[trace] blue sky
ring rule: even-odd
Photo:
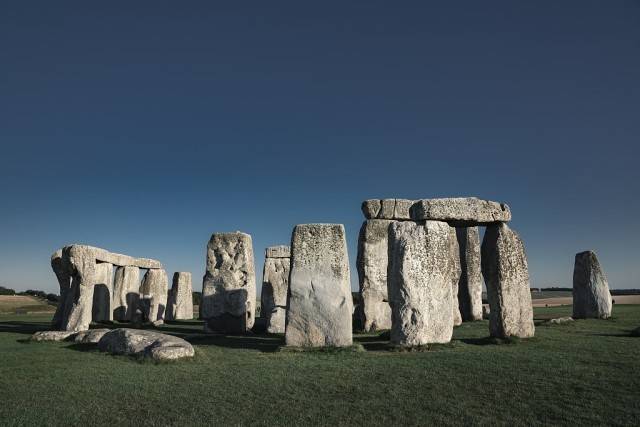
[[[638,287],[640,154],[640,2],[496,2],[247,2],[228,4],[209,2],[13,2],[0,5],[0,192],[0,284],[20,289],[58,290],[49,262],[50,253],[66,244],[80,242],[123,253],[160,259],[169,271],[192,271],[197,290],[204,270],[206,244],[212,232],[242,230],[253,235],[259,283],[265,246],[287,243],[295,223],[342,222],[347,229],[354,288],[358,282],[355,264],[361,200],[382,197],[416,198],[470,195],[507,202],[513,211],[512,227],[520,233],[527,247],[532,286],[571,286],[574,253],[588,249],[597,251],[612,288]]]

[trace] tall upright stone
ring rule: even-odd
[[[213,233],[207,247],[207,258],[206,271],[203,281],[202,304],[202,316],[205,323],[205,331],[229,333],[243,333],[251,329],[254,324],[256,297],[255,272],[254,259],[251,235],[240,232],[230,233]]]
[[[396,345],[409,347],[433,343],[445,343],[451,340],[454,323],[453,296],[453,283],[459,273],[455,262],[457,247],[455,232],[446,222],[427,221],[424,225],[413,222],[396,222],[390,225],[389,246],[388,291],[392,314],[391,342]]]
[[[612,305],[612,299],[605,274],[594,252],[592,251],[587,251],[576,254],[573,277],[573,318],[594,318],[605,319],[611,317]]]
[[[113,309],[112,305],[113,295],[113,264],[109,263],[100,263],[96,265],[96,281],[94,285],[94,290],[92,310],[92,320],[95,322],[104,322],[113,321]]]
[[[139,306],[140,286],[140,268],[133,266],[120,266],[116,268],[114,284],[114,308],[113,312],[114,320],[119,321],[133,321],[136,310]]]
[[[290,250],[289,246],[276,246],[266,248],[261,297],[261,307],[262,315],[266,321],[267,332],[272,333],[285,333],[286,308],[290,268]]]
[[[487,226],[481,249],[482,257],[482,270],[485,280],[490,308],[490,336],[501,338],[512,337],[526,338],[534,336],[535,331],[532,308],[528,267],[524,246],[519,236],[504,223],[498,223]]]
[[[391,309],[388,301],[387,278],[388,256],[389,251],[388,244],[389,227],[393,220],[377,219],[369,219],[363,223],[359,236],[358,245],[357,267],[358,271],[361,300],[357,310],[364,331],[373,331],[391,328]]]
[[[287,346],[311,347],[332,346],[348,346],[352,344],[352,316],[353,304],[350,286],[350,272],[344,226],[339,224],[304,224],[294,227],[291,248],[291,266],[285,337]]]
[[[452,268],[450,276],[452,288],[452,313],[454,326],[458,326],[462,324],[462,317],[460,312],[458,295],[459,291],[459,283],[461,275],[461,263],[459,251],[459,246],[457,241],[455,228],[451,227],[450,231],[452,238],[451,247],[452,245]]]
[[[190,272],[175,272],[173,276],[172,287],[169,293],[167,304],[167,311],[166,320],[189,320],[193,318],[192,276]]]
[[[458,301],[461,317],[463,322],[482,320],[482,280],[479,232],[478,227],[459,227],[456,229],[459,248],[461,267],[461,274],[458,289]]]
[[[68,312],[65,314],[65,308],[69,309],[69,306],[63,303],[68,300],[68,295],[71,289],[71,281],[72,277],[69,264],[67,259],[63,258],[61,249],[53,253],[51,257],[51,265],[59,284],[60,294],[60,302],[57,307],[52,322],[53,329],[63,329],[63,322],[68,316]]]
[[[140,289],[140,302],[145,320],[157,324],[163,322],[167,306],[168,288],[168,278],[164,269],[149,269],[144,276]]]

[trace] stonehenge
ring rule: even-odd
[[[507,222],[511,220],[511,214],[509,206],[503,203],[483,200],[473,197],[468,197],[464,198],[448,198],[428,199],[420,200],[411,206],[410,213],[411,220],[418,221],[432,220],[445,221],[456,226],[465,226],[486,225],[501,222]]]
[[[192,278],[190,272],[175,272],[172,281],[172,287],[169,293],[167,301],[167,310],[165,318],[168,320],[188,320],[193,319]]]
[[[352,316],[353,304],[350,285],[350,272],[344,226],[339,224],[301,224],[294,228],[291,241],[291,265],[289,289],[289,298],[287,306],[285,340],[287,346],[300,347],[342,347],[352,345]]]
[[[287,296],[289,282],[290,264],[290,246],[274,246],[266,248],[265,255],[261,299],[261,312],[266,321],[266,328],[268,333],[285,333],[285,327]]]
[[[594,251],[587,251],[576,254],[573,277],[573,318],[592,318],[605,319],[611,317],[612,305],[612,299],[606,277]]]
[[[115,275],[113,302],[114,306],[113,315],[114,320],[119,321],[133,321],[136,310],[139,306],[140,274],[140,268],[133,266],[120,266],[116,268]]]
[[[195,352],[191,344],[181,338],[152,331],[135,329],[119,328],[104,334],[97,343],[98,349],[101,351],[119,355],[129,355],[147,357],[157,361],[172,360],[194,356]]]
[[[497,223],[487,227],[481,249],[482,263],[482,270],[485,280],[490,308],[489,325],[491,337],[504,338],[512,337],[525,338],[533,337],[535,331],[532,308],[528,267],[524,246],[519,236],[504,223]]]
[[[109,321],[114,319],[114,311],[121,314],[123,305],[123,299],[119,296],[114,298],[114,293],[117,287],[120,296],[124,280],[120,285],[112,283],[113,267],[116,266],[116,277],[121,267],[131,267],[147,269],[151,271],[162,270],[162,265],[159,261],[143,258],[136,258],[125,255],[110,252],[100,248],[85,245],[73,244],[56,251],[51,258],[51,266],[58,280],[60,288],[60,301],[52,322],[53,328],[57,330],[78,332],[88,330],[91,321]],[[126,295],[124,301],[127,305],[123,312],[129,311]],[[126,286],[131,286],[129,281]]]
[[[144,321],[156,324],[162,324],[164,320],[164,316],[167,308],[168,288],[168,280],[166,272],[162,269],[150,269],[145,273],[140,289],[140,305],[142,309]]]
[[[243,333],[251,329],[254,324],[256,297],[255,270],[252,242],[251,236],[240,231],[228,233],[214,233],[209,240],[207,247],[206,272],[203,279],[202,298],[202,317],[205,323],[204,327],[206,332],[237,333]]]

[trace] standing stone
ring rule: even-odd
[[[490,336],[499,338],[514,337],[524,338],[533,337],[535,331],[531,298],[528,266],[523,244],[519,236],[504,223],[498,223],[487,227],[481,249],[482,257],[482,271],[485,279],[490,309]]]
[[[116,268],[114,286],[114,307],[113,316],[116,321],[133,321],[136,310],[139,304],[140,286],[140,268],[132,266],[120,266]]]
[[[175,272],[173,276],[172,287],[169,293],[167,304],[167,320],[189,320],[193,319],[192,278],[190,272]]]
[[[51,265],[59,284],[60,292],[60,302],[58,305],[52,321],[52,325],[54,329],[63,329],[63,322],[68,316],[68,312],[65,314],[65,308],[69,309],[69,306],[62,303],[67,300],[69,296],[69,292],[71,288],[71,273],[69,269],[68,260],[63,258],[61,249],[52,254],[51,259]]]
[[[461,275],[461,264],[458,244],[456,234],[456,230],[454,227],[450,227],[452,251],[452,268],[450,276],[452,285],[452,308],[453,322],[454,326],[458,326],[462,324],[462,317],[460,312],[458,295],[459,291],[459,283]]]
[[[409,222],[395,222],[390,225],[389,246],[388,290],[392,313],[391,343],[408,347],[434,343],[446,343],[451,340],[454,324],[453,311],[452,284],[458,273],[455,260],[457,246],[453,229],[446,222],[426,221],[425,225]]]
[[[261,306],[262,314],[266,321],[267,332],[272,333],[285,333],[286,307],[290,268],[290,250],[289,246],[275,246],[266,249],[261,298]]]
[[[480,249],[479,232],[478,227],[458,227],[456,231],[458,240],[461,265],[461,273],[458,291],[458,300],[461,317],[463,322],[482,320],[482,279]]]
[[[205,322],[205,331],[212,332],[235,333],[243,333],[251,329],[254,323],[256,296],[255,274],[254,259],[251,235],[239,232],[230,233],[213,233],[207,247],[207,259],[206,272],[203,280],[202,303],[202,316]]]
[[[143,312],[144,320],[156,324],[164,322],[164,317],[167,305],[168,287],[168,278],[164,269],[149,269],[144,276],[140,289],[141,298],[140,302]]]
[[[113,292],[113,265],[109,263],[99,263],[96,267],[97,276],[94,286],[94,290],[92,312],[92,320],[95,322],[104,322],[113,321],[113,310],[112,306]]]
[[[358,308],[358,312],[363,329],[367,332],[391,328],[391,309],[388,302],[387,277],[388,257],[388,243],[389,227],[393,220],[371,219],[364,222],[359,234],[357,265],[361,300]]]
[[[611,317],[612,305],[612,299],[607,280],[595,253],[591,251],[587,251],[576,254],[573,278],[573,318],[594,318],[605,319]]]
[[[292,237],[290,284],[286,323],[286,342],[288,346],[310,347],[333,346],[352,346],[352,317],[353,303],[350,286],[350,272],[344,226],[339,224],[305,224],[295,226]]]

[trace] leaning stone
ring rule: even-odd
[[[101,329],[91,329],[86,331],[82,331],[78,333],[74,336],[74,340],[76,343],[93,344],[97,344],[102,337],[107,333],[110,332],[110,329],[103,328]]]
[[[92,321],[97,322],[106,322],[113,321],[113,308],[112,304],[113,296],[113,265],[109,263],[99,263],[96,267],[96,278],[93,289]]]
[[[609,289],[608,283],[603,270],[594,252],[590,251],[580,253],[576,254],[573,278],[573,318],[596,318],[605,319],[611,317],[612,305],[612,298]]]
[[[387,277],[388,257],[388,243],[389,227],[393,220],[372,219],[364,222],[359,234],[357,265],[361,300],[358,306],[358,312],[362,328],[366,331],[373,331],[391,328],[391,309],[388,302]]]
[[[151,358],[158,361],[171,360],[188,357],[193,357],[195,353],[191,344],[180,338],[173,336],[147,330],[125,329],[116,329],[107,333],[99,340],[98,345],[99,350],[113,354],[142,356]]]
[[[468,197],[466,198],[452,198],[426,199],[418,201],[411,207],[411,219],[415,221],[434,220],[441,221],[445,221],[457,226],[465,226],[486,225],[498,222],[507,222],[511,220],[511,213],[508,205],[501,203],[479,199],[474,197]]]
[[[33,334],[29,340],[38,342],[51,341],[64,341],[72,337],[77,333],[73,331],[40,331]]]
[[[203,279],[202,312],[206,332],[243,333],[251,329],[254,323],[256,296],[255,273],[254,259],[251,235],[239,232],[230,233],[213,233],[207,247],[207,257],[206,272]]]
[[[132,266],[120,266],[116,268],[114,286],[114,307],[113,316],[115,321],[133,321],[135,313],[139,303],[140,291],[140,268]]]
[[[461,273],[458,292],[458,300],[460,312],[463,321],[475,321],[482,320],[482,280],[479,232],[478,227],[458,227],[456,231],[458,240],[461,265]]]
[[[284,333],[285,329],[286,307],[290,268],[290,258],[280,256],[286,254],[290,254],[289,246],[279,246],[277,247],[267,248],[263,274],[263,278],[261,298],[261,305],[262,315],[266,321],[266,330],[270,333]],[[269,250],[277,248],[277,250]]]
[[[287,345],[297,347],[312,347],[331,346],[340,347],[352,345],[352,310],[353,304],[350,286],[350,272],[344,226],[337,224],[305,224],[295,226],[292,237],[290,284],[285,336]]]
[[[167,320],[189,320],[193,319],[193,306],[192,287],[191,272],[175,272],[173,278],[171,291],[169,293],[167,304]]]
[[[153,323],[164,319],[167,306],[168,288],[168,280],[166,272],[161,269],[149,269],[144,277],[140,289],[140,303],[144,316],[144,320],[148,322]]]
[[[389,298],[392,311],[392,327],[390,337],[393,344],[405,347],[410,347],[433,343],[446,343],[451,340],[454,322],[453,315],[452,283],[456,274],[455,253],[457,249],[454,232],[446,222],[428,221],[423,225],[412,222],[395,222],[390,225],[389,242],[389,275],[388,280]]]
[[[381,208],[381,203],[379,199],[370,199],[372,200],[367,200],[363,202],[361,208],[365,218],[369,219],[373,219],[377,218]]]
[[[482,257],[482,271],[486,282],[488,299],[490,307],[490,336],[500,338],[515,337],[524,338],[533,337],[535,332],[531,299],[530,285],[527,260],[523,244],[519,236],[504,223],[487,226],[481,249]]]

